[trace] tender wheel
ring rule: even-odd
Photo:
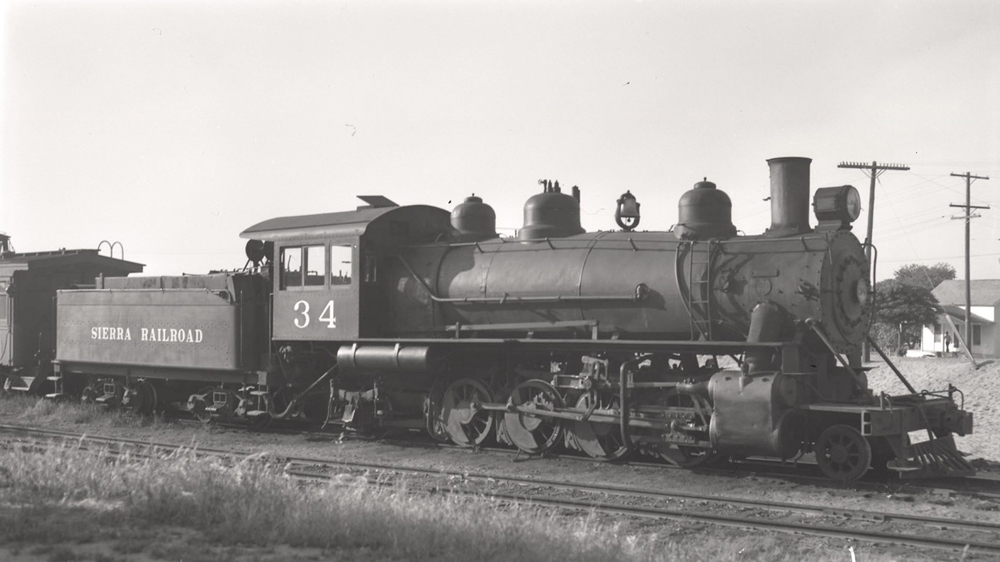
[[[122,406],[131,408],[136,412],[142,415],[151,415],[155,412],[157,404],[157,393],[155,387],[148,381],[141,381],[132,388],[124,390],[122,401]]]
[[[100,395],[97,389],[90,385],[87,385],[81,392],[80,399],[82,404],[95,404],[97,399]]]
[[[188,410],[199,420],[206,424],[212,421],[212,417],[211,413],[205,410],[208,406],[213,404],[213,397],[214,387],[204,387],[194,394],[191,395],[188,400]]]
[[[562,424],[560,419],[539,417],[529,413],[515,412],[506,412],[504,418],[507,433],[512,442],[522,451],[535,454],[547,451],[557,444],[562,434]],[[552,411],[563,406],[562,400],[555,388],[548,383],[540,380],[529,380],[519,385],[512,391],[509,401],[512,406],[528,406],[541,411]]]
[[[582,451],[594,458],[608,461],[623,458],[630,450],[628,444],[623,441],[618,424],[575,421],[572,426],[573,437]],[[593,406],[598,410],[610,410],[620,414],[620,401],[618,396],[608,392],[601,391],[584,393],[576,403],[576,408],[588,410]]]
[[[859,479],[868,471],[872,458],[872,452],[869,442],[858,430],[846,425],[835,425],[828,428],[821,433],[814,446],[817,463],[824,474],[831,479],[844,482]]]
[[[657,456],[672,465],[682,468],[694,468],[718,460],[719,456],[714,450],[698,447],[667,443],[649,442],[640,443],[643,436],[661,436],[660,430],[648,429],[630,428],[630,436],[641,451]],[[698,395],[673,389],[659,396],[653,403],[654,407],[669,408],[689,408],[694,410],[695,414],[692,424],[705,429],[706,436],[713,410],[712,405],[702,397]]]
[[[448,437],[457,445],[465,447],[474,447],[483,443],[490,435],[494,422],[494,412],[481,409],[481,404],[493,402],[493,396],[487,387],[478,380],[466,378],[454,382],[444,391],[441,402],[441,419]]]

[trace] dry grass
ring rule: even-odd
[[[139,415],[129,410],[119,409],[109,409],[99,405],[83,404],[73,401],[61,402],[20,394],[9,394],[0,397],[0,418],[28,425],[43,426],[55,426],[78,425],[85,426],[89,431],[125,427],[145,427],[169,424],[169,420],[160,415],[154,416]]]
[[[663,524],[651,521],[616,521],[606,516],[582,516],[522,505],[503,505],[489,499],[440,494],[430,496],[366,484],[364,480],[344,475],[328,484],[306,485],[285,475],[282,468],[256,457],[233,463],[197,457],[192,451],[181,451],[166,457],[117,457],[67,446],[42,450],[0,449],[0,557],[29,553],[33,560],[296,560],[578,560],[582,561],[755,560],[851,560],[847,542],[811,540],[688,523]],[[55,404],[35,399],[0,397],[0,415],[34,425],[72,420],[91,429],[169,423],[72,404]],[[866,562],[895,559],[864,549],[856,558]],[[105,549],[85,556],[78,554],[99,545]]]
[[[186,527],[201,530],[209,542],[266,545],[280,544],[325,549],[364,549],[379,553],[380,557],[411,559],[540,560],[566,556],[576,560],[655,560],[664,559],[646,548],[651,540],[619,535],[613,528],[600,529],[591,517],[568,529],[553,512],[518,506],[499,507],[492,502],[447,495],[428,497],[369,485],[357,478],[326,485],[306,486],[284,475],[279,467],[250,458],[231,466],[220,461],[197,458],[191,451],[176,453],[166,458],[115,458],[71,448],[55,448],[42,451],[4,451],[0,456],[0,483],[4,505],[15,506],[0,525],[1,542],[47,543],[84,541],[99,534],[100,527],[142,524]],[[57,510],[78,523],[71,526],[48,524]]]
[[[284,475],[280,467],[251,458],[235,464],[200,458],[188,450],[162,458],[112,457],[67,446],[39,451],[0,451],[0,544],[37,545],[34,552],[52,559],[67,559],[65,544],[114,539],[116,553],[125,557],[141,552],[156,558],[202,558],[206,544],[266,547],[277,545],[316,549],[320,552],[361,553],[374,560],[571,560],[590,561],[639,560],[796,560],[802,558],[844,560],[844,551],[831,558],[808,548],[792,548],[773,537],[711,542],[678,540],[645,533],[625,534],[619,526],[598,524],[596,517],[566,518],[556,512],[519,505],[501,505],[489,500],[443,494],[429,497],[367,484],[363,479],[344,477],[329,484],[305,485]],[[201,540],[179,544],[160,541],[157,529],[181,528],[198,531]]]

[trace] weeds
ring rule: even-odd
[[[161,415],[153,416],[146,416],[127,410],[113,410],[94,404],[81,404],[77,402],[60,402],[27,395],[10,394],[0,397],[0,416],[19,423],[42,426],[63,425],[85,425],[89,430],[128,427],[155,427],[171,423]]]
[[[642,555],[642,541],[617,535],[614,529],[600,529],[591,519],[569,531],[551,512],[516,506],[501,508],[492,502],[450,495],[427,497],[370,485],[357,478],[352,485],[304,485],[284,475],[281,468],[252,458],[234,464],[199,458],[191,451],[182,451],[163,458],[113,457],[64,446],[39,452],[0,451],[0,463],[9,471],[8,484],[1,496],[7,505],[17,506],[15,516],[3,518],[0,534],[6,541],[80,541],[86,535],[97,532],[91,526],[98,521],[169,525],[201,530],[209,541],[223,544],[264,545],[281,544],[322,549],[368,549],[382,556],[416,559],[538,560],[565,556],[578,560],[658,559]],[[85,510],[90,514],[90,525],[63,525],[59,529],[43,525],[57,508],[64,511]],[[141,537],[117,551],[124,554],[149,545]]]
[[[189,449],[165,456],[108,455],[106,451],[89,451],[69,446],[38,450],[0,449],[0,545],[8,545],[7,553],[39,544],[51,560],[73,560],[74,549],[65,545],[112,541],[112,552],[98,555],[104,560],[117,561],[143,553],[160,558],[198,560],[282,559],[283,552],[274,553],[273,547],[305,549],[335,559],[458,560],[512,561],[517,560],[641,561],[680,560],[845,560],[845,549],[822,550],[820,545],[785,537],[760,536],[696,530],[682,524],[652,527],[666,535],[662,536],[603,523],[596,516],[568,517],[556,511],[522,505],[502,505],[487,499],[445,494],[410,494],[403,488],[377,487],[355,477],[334,478],[330,483],[305,485],[285,475],[281,467],[255,456],[236,463],[199,457]],[[46,417],[89,416],[84,407],[38,402],[22,403],[21,415],[33,424]],[[126,416],[98,411],[98,427],[137,423]],[[11,416],[9,398],[0,401],[0,412]],[[892,559],[865,555],[864,561]]]

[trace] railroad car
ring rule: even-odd
[[[809,158],[770,159],[772,225],[760,235],[739,235],[731,220],[731,199],[711,181],[700,181],[680,199],[678,221],[670,231],[638,231],[640,205],[629,191],[616,202],[616,230],[587,232],[581,227],[578,187],[564,194],[557,181],[542,181],[542,191],[526,201],[523,226],[513,238],[497,235],[493,208],[474,195],[450,211],[426,205],[399,206],[383,197],[369,196],[357,210],[270,219],[246,229],[248,265],[242,271],[204,276],[110,280],[93,289],[60,291],[58,301],[57,380],[85,380],[87,399],[153,409],[171,402],[203,419],[243,419],[260,424],[275,419],[305,419],[367,432],[396,428],[426,431],[434,438],[473,448],[495,439],[529,455],[564,446],[600,459],[613,460],[635,452],[691,468],[718,458],[758,455],[792,460],[811,451],[825,474],[837,480],[856,480],[873,467],[911,477],[973,472],[955,448],[953,436],[972,432],[972,414],[959,407],[957,388],[892,396],[871,392],[858,353],[869,332],[873,297],[864,249],[850,229],[860,210],[858,193],[851,185],[821,188],[812,199],[817,225],[810,225]],[[911,444],[911,432],[926,432],[927,439]]]
[[[93,285],[95,278],[102,276],[121,276],[142,271],[144,265],[126,260],[119,258],[106,256],[93,249],[79,249],[33,252],[16,252],[11,248],[10,236],[0,233],[0,381],[5,391],[17,391],[43,393],[50,389],[49,379],[54,376],[51,363],[55,355],[56,290]]]

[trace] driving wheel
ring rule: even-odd
[[[615,423],[610,423],[583,421],[574,421],[571,428],[573,436],[580,449],[593,458],[607,461],[619,459],[626,455],[630,449],[628,445],[622,438],[620,426]],[[606,391],[592,391],[582,395],[576,403],[576,408],[585,410],[602,411],[620,416],[620,400],[618,396]]]
[[[560,419],[536,415],[530,412],[513,411],[505,413],[504,419],[507,433],[512,442],[522,451],[534,454],[545,452],[557,444],[562,434],[562,424]],[[555,388],[547,382],[540,380],[529,380],[515,387],[510,396],[509,403],[513,407],[523,406],[539,412],[550,412],[563,407],[563,401]]]
[[[459,446],[468,447],[479,446],[488,438],[494,424],[494,412],[480,408],[482,404],[493,402],[492,395],[488,388],[480,381],[469,378],[454,381],[444,392],[441,403],[441,417],[444,422],[444,428],[450,439]]]

